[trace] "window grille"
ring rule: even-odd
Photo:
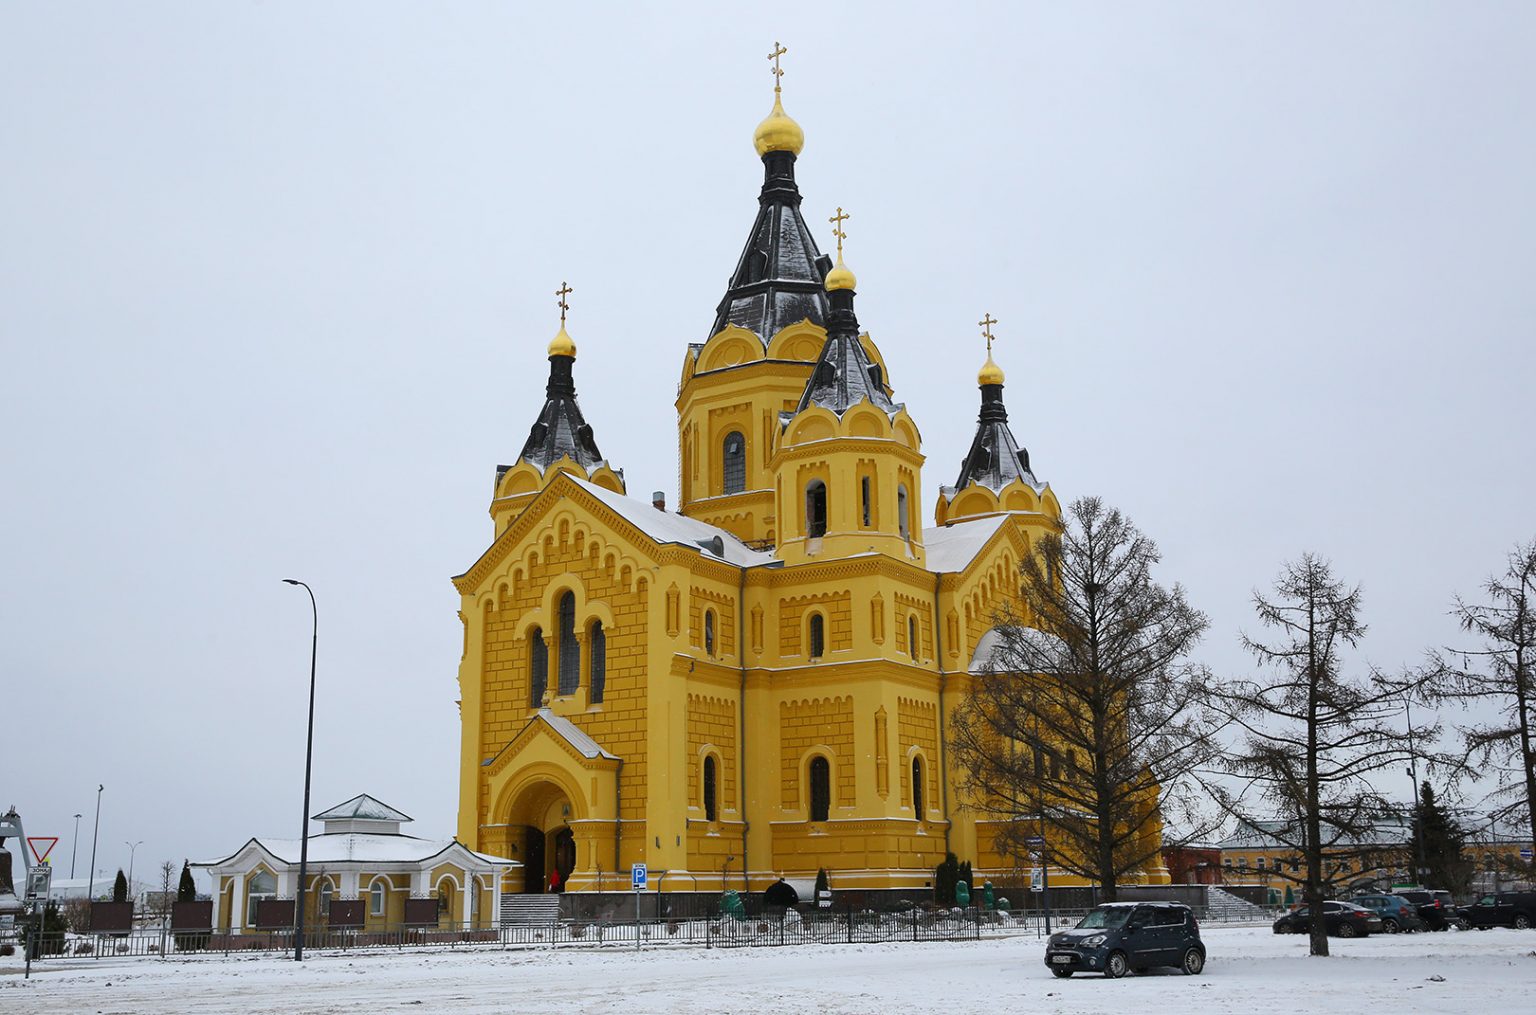
[[[723,493],[728,494],[740,493],[746,489],[746,461],[745,440],[741,433],[733,431],[725,437],[723,447]]]

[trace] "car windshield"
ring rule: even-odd
[[[1090,911],[1077,926],[1081,929],[1111,929],[1123,926],[1131,913],[1131,907],[1118,906],[1100,908]]]

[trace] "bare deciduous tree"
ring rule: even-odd
[[[1280,871],[1279,877],[1298,883],[1310,912],[1311,955],[1328,955],[1322,904],[1333,885],[1350,877],[1349,860],[1380,854],[1378,827],[1393,809],[1372,784],[1375,773],[1406,763],[1412,752],[1406,737],[1390,724],[1400,712],[1406,685],[1375,673],[1361,680],[1344,675],[1341,654],[1358,643],[1367,629],[1360,619],[1361,593],[1336,579],[1330,564],[1309,554],[1283,568],[1270,597],[1255,592],[1254,605],[1262,625],[1278,632],[1272,643],[1244,637],[1244,644],[1273,676],[1227,682],[1214,690],[1213,699],[1242,732],[1222,760],[1231,784],[1213,783],[1212,790],[1221,808],[1238,821],[1239,833],[1263,832],[1299,863],[1299,871]]]
[[[999,850],[1022,857],[1036,834],[1045,839],[1052,864],[1100,884],[1105,899],[1114,901],[1121,878],[1158,861],[1164,816],[1177,800],[1190,802],[1183,779],[1209,757],[1214,729],[1211,716],[1201,705],[1208,675],[1186,657],[1209,624],[1205,615],[1188,604],[1180,587],[1165,588],[1153,580],[1152,568],[1160,560],[1156,545],[1119,512],[1090,497],[1071,504],[1062,533],[1041,538],[1020,566],[1019,602],[996,618],[989,660],[975,679],[973,693],[955,710],[950,747],[976,806],[1013,819],[1000,826]]]
[[[1498,782],[1493,794],[1496,818],[1520,820],[1536,843],[1536,544],[1535,540],[1510,552],[1504,572],[1489,578],[1483,586],[1486,603],[1470,603],[1458,597],[1452,612],[1464,630],[1482,639],[1478,649],[1451,649],[1431,654],[1429,687],[1435,700],[1460,704],[1486,702],[1497,708],[1498,719],[1459,726],[1465,745],[1464,760]],[[1509,862],[1513,872],[1536,878],[1536,864]]]

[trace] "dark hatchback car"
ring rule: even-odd
[[[1369,894],[1355,897],[1348,901],[1356,905],[1374,911],[1382,918],[1384,932],[1389,933],[1409,932],[1426,930],[1427,926],[1424,920],[1418,915],[1416,906],[1400,896],[1388,894]]]
[[[1483,896],[1474,905],[1460,908],[1459,915],[1469,926],[1484,930],[1494,927],[1508,927],[1522,929],[1536,926],[1536,892],[1522,891],[1518,892],[1504,892]]]
[[[1189,907],[1174,903],[1109,903],[1091,910],[1074,929],[1058,932],[1048,940],[1044,962],[1055,976],[1065,978],[1076,972],[1100,972],[1110,978],[1119,978],[1131,970],[1141,973],[1155,967],[1174,967],[1191,976],[1202,973],[1207,952],[1200,939],[1198,923]]]
[[[1324,916],[1325,930],[1328,935],[1348,938],[1364,936],[1384,931],[1384,926],[1381,917],[1372,911],[1351,903],[1329,901],[1324,903]],[[1310,909],[1305,905],[1276,919],[1272,930],[1277,934],[1294,933],[1301,934],[1310,933]]]
[[[1461,920],[1450,891],[1442,890],[1418,889],[1402,889],[1393,893],[1408,900],[1416,906],[1420,916],[1432,931],[1443,931]]]

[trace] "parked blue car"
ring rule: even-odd
[[[1403,897],[1389,894],[1367,894],[1358,896],[1350,900],[1354,904],[1376,912],[1382,919],[1384,932],[1388,934],[1428,930],[1428,925],[1419,915],[1416,906]]]

